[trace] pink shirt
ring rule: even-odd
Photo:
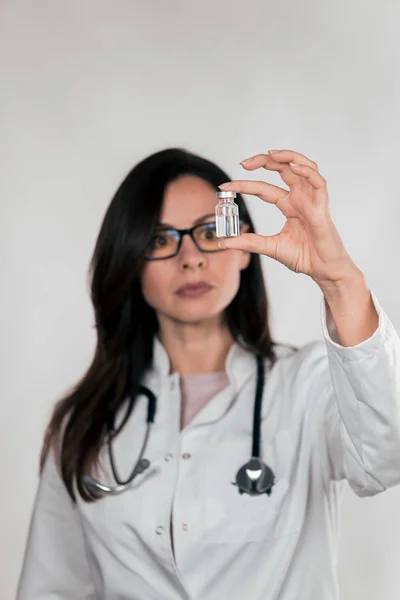
[[[185,427],[213,397],[229,384],[229,379],[225,371],[214,372],[195,374],[180,375],[181,401],[181,430]]]

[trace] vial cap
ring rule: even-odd
[[[230,191],[220,191],[216,193],[216,197],[217,199],[226,198],[236,198],[236,192]]]

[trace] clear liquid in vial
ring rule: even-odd
[[[223,215],[216,215],[216,233],[217,237],[222,237],[239,236],[239,220],[238,215],[227,216]]]

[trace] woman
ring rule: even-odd
[[[336,552],[339,499],[346,479],[358,496],[372,496],[400,482],[400,340],[365,278],[346,250],[329,214],[327,184],[313,161],[288,149],[258,155],[240,164],[250,172],[261,168],[278,172],[289,190],[260,181],[227,181],[227,175],[211,162],[177,148],[156,153],[137,165],[124,180],[107,210],[91,263],[91,291],[98,337],[93,363],[73,391],[57,404],[45,436],[41,473],[17,599],[209,600],[238,599],[320,600],[337,598]],[[323,339],[296,350],[272,342],[259,254],[270,256],[295,272],[309,275],[322,291],[321,316]],[[258,236],[240,193],[255,195],[279,208],[288,221],[276,236]],[[215,233],[216,193],[219,189],[237,191],[242,235],[222,240],[220,248]],[[261,411],[261,459],[267,466],[257,470],[247,466],[252,450],[254,396],[264,367],[266,372]],[[119,480],[127,479],[139,457],[140,466],[133,481],[118,494],[102,492],[116,485],[111,464]],[[149,401],[154,395],[157,401],[155,417],[143,452]],[[255,495],[251,487],[263,474],[268,483]],[[243,489],[236,475],[242,466],[249,489]],[[181,287],[204,283],[196,292]],[[151,390],[147,397],[140,385]]]

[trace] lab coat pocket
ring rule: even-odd
[[[271,441],[263,444],[262,460],[274,471],[275,481],[270,495],[251,496],[245,493],[240,495],[238,487],[234,484],[237,472],[250,458],[248,444],[235,440],[223,441],[210,445],[204,479],[205,533],[206,542],[215,543],[240,543],[256,541],[269,538],[275,538],[294,533],[300,529],[300,520],[290,503],[294,501],[290,494],[290,475],[293,458],[294,446],[289,430],[278,431]]]

